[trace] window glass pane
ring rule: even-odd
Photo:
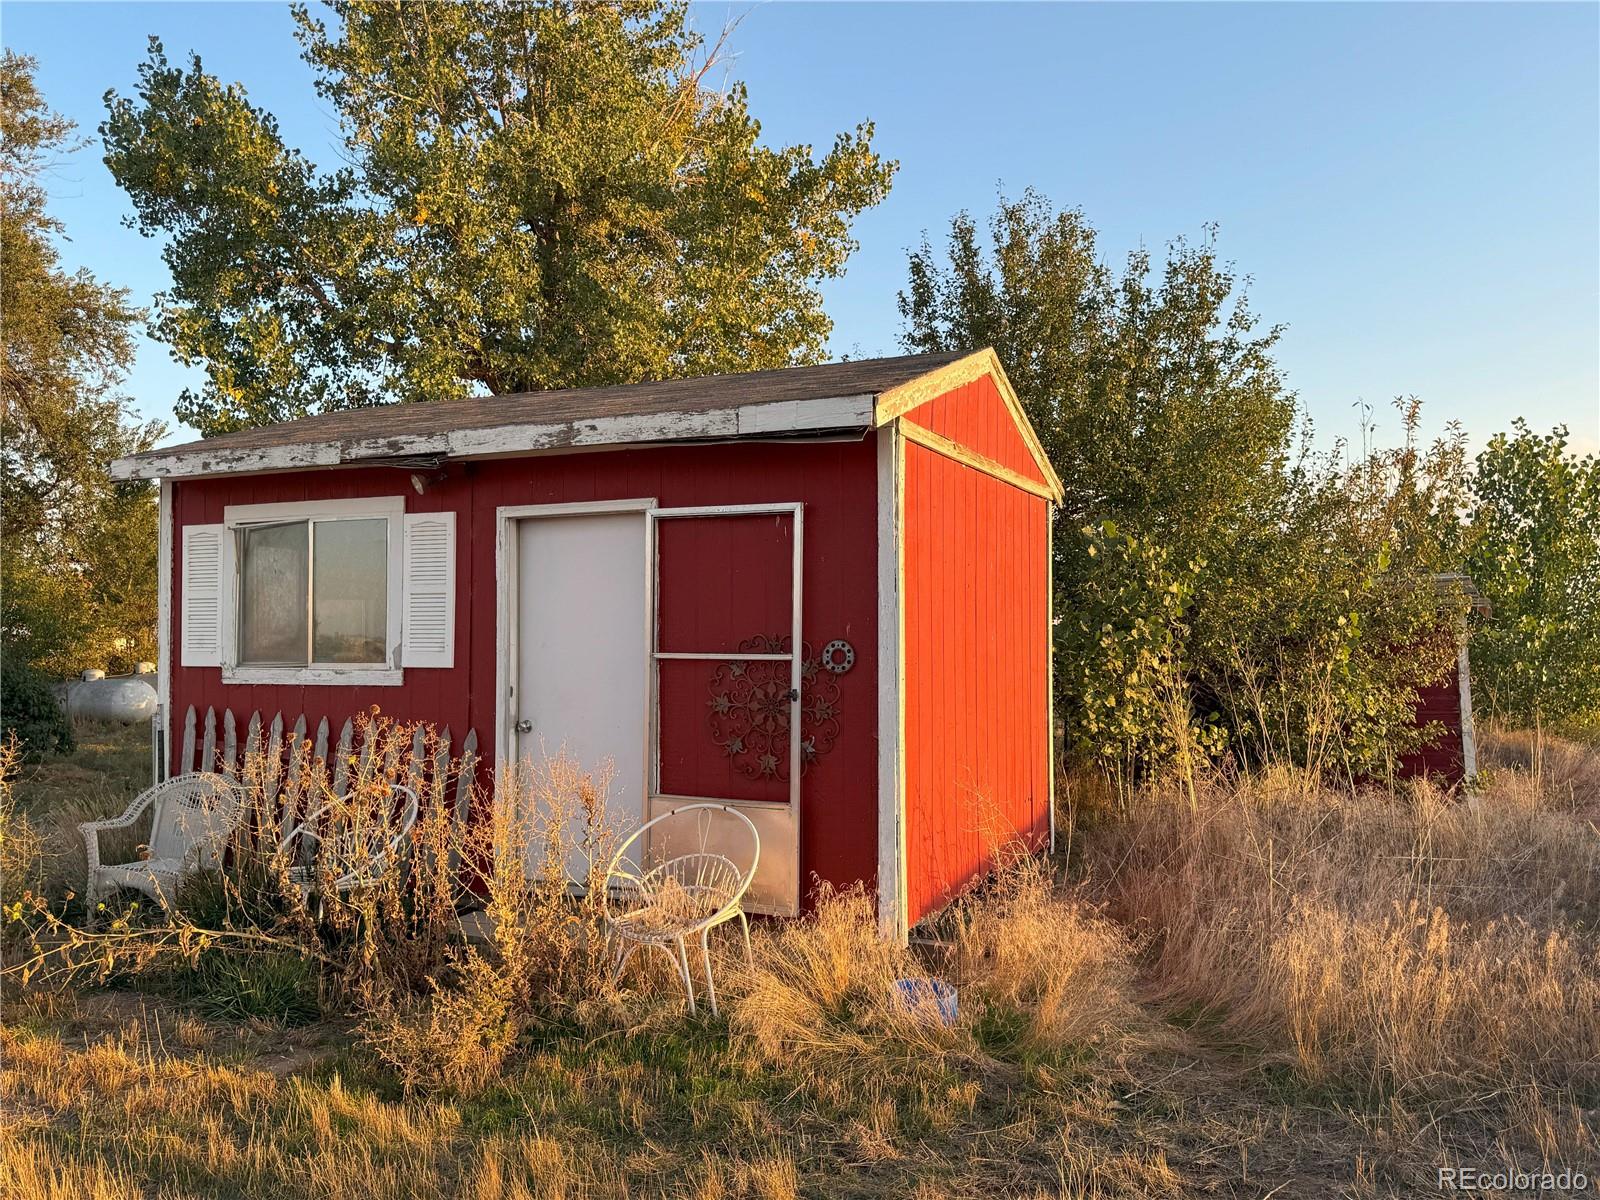
[[[324,663],[385,663],[387,616],[388,521],[384,518],[371,519],[320,521],[315,523],[313,588],[314,661]]]
[[[241,575],[239,663],[243,664],[305,664],[307,657],[308,525],[304,522],[242,528],[240,539],[242,564]]]

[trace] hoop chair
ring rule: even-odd
[[[643,824],[619,847],[607,869],[602,902],[608,937],[615,940],[613,984],[618,982],[632,954],[642,947],[658,947],[670,957],[684,987],[691,1015],[697,1011],[686,940],[699,936],[711,1014],[719,1015],[709,952],[709,933],[716,926],[737,918],[741,924],[747,964],[753,966],[748,920],[741,902],[757,871],[761,840],[749,816],[729,805],[705,802],[680,806]],[[635,845],[646,848],[639,861],[645,864],[652,832],[661,837],[670,822],[689,826],[686,838],[681,832],[667,841],[667,858],[636,870],[626,857]],[[749,866],[743,869],[724,850],[732,840],[748,840]],[[678,852],[685,843],[691,848]]]
[[[331,801],[310,811],[279,843],[279,854],[289,855],[289,882],[301,890],[302,895],[308,895],[322,882],[317,873],[315,844],[332,845],[337,863],[349,867],[331,881],[332,889],[339,894],[376,881],[402,849],[418,818],[419,802],[412,788],[394,784],[389,790],[390,804],[375,820],[347,824],[332,833],[319,828],[330,815],[345,815],[346,801]],[[405,799],[398,822],[393,818],[393,799],[398,795]]]
[[[243,812],[243,801],[235,781],[215,773],[197,772],[175,776],[140,793],[120,816],[78,825],[86,846],[87,868],[85,900],[92,912],[100,897],[116,887],[135,888],[169,908],[181,876],[188,871],[219,869],[222,853]],[[153,807],[148,858],[128,864],[101,864],[99,836],[102,832],[127,828]]]

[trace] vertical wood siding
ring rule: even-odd
[[[1046,481],[992,378],[985,376],[935,398],[905,414],[907,419],[1004,465],[1029,479],[1042,483]]]
[[[1037,847],[1047,837],[1049,792],[1047,735],[1049,629],[1047,584],[1048,502],[915,444],[905,446],[905,514],[904,521],[907,922],[912,925],[987,870],[1001,846],[1018,839]],[[998,459],[1000,438],[973,448]]]
[[[655,497],[663,507],[800,501],[805,504],[803,636],[815,649],[835,637],[851,641],[858,655],[852,672],[840,678],[840,733],[833,748],[806,773],[803,780],[802,891],[809,891],[813,876],[839,884],[873,880],[876,867],[876,466],[872,439],[859,442],[676,447],[529,457],[450,465],[445,477],[418,496],[406,470],[375,468],[329,469],[238,478],[184,480],[172,486],[176,525],[221,522],[224,505],[403,495],[407,512],[454,511],[457,515],[457,604],[454,668],[406,668],[400,687],[223,685],[219,668],[171,668],[171,710],[304,713],[313,728],[325,716],[336,730],[348,717],[375,704],[394,718],[462,729],[494,730],[496,701],[496,508],[502,506]],[[173,596],[182,596],[181,561],[173,554]],[[173,605],[173,645],[179,645],[179,609]],[[725,578],[733,589],[738,564],[730,564]],[[486,773],[497,748],[484,746]]]
[[[1398,771],[1400,777],[1412,777],[1425,774],[1446,785],[1459,783],[1465,776],[1462,720],[1458,668],[1454,665],[1438,683],[1419,690],[1415,724],[1420,728],[1437,721],[1443,728],[1430,743],[1402,758]]]

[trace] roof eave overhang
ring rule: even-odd
[[[583,421],[467,428],[423,435],[401,435],[368,439],[315,441],[254,448],[209,447],[203,442],[165,452],[158,450],[115,460],[109,467],[112,479],[127,480],[253,474],[344,466],[383,465],[420,457],[456,460],[628,446],[815,436],[827,433],[864,432],[874,426],[874,395],[861,394],[831,398],[773,402],[705,411],[623,415]]]

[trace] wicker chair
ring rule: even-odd
[[[752,961],[748,921],[741,902],[754,877],[760,854],[760,838],[749,816],[728,805],[697,802],[677,808],[644,824],[621,845],[607,870],[604,904],[607,928],[615,958],[612,980],[617,981],[633,953],[641,947],[657,947],[669,955],[685,988],[690,1014],[697,1012],[686,941],[699,937],[711,1012],[718,1013],[708,942],[710,930],[737,917],[742,927],[747,963]],[[637,869],[628,854],[637,846],[641,848]]]
[[[343,869],[331,881],[332,890],[341,893],[375,882],[401,853],[418,817],[419,802],[413,789],[395,784],[390,791],[391,798],[403,798],[397,817],[394,804],[364,820],[354,820],[346,802],[333,802],[314,809],[282,838],[278,850],[289,858],[289,880],[307,896],[322,883],[316,861],[319,843],[335,865]]]
[[[85,899],[92,910],[103,895],[118,887],[135,888],[168,907],[174,898],[179,878],[188,871],[218,869],[223,850],[242,814],[243,802],[235,782],[213,773],[190,773],[171,778],[141,793],[120,817],[81,824],[79,829],[85,840],[88,869]],[[102,864],[99,837],[102,832],[129,828],[149,809],[153,809],[148,858],[126,864]]]

